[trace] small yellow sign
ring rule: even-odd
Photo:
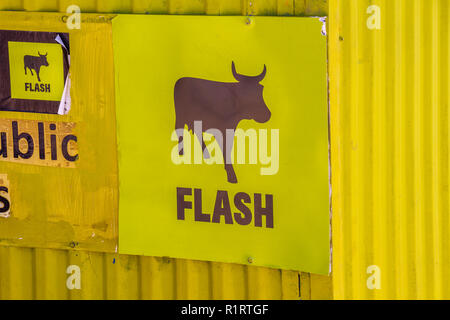
[[[11,88],[11,99],[17,99],[34,100],[57,101],[61,100],[65,84],[64,73],[63,51],[60,44],[24,42],[16,42],[10,41],[8,42]]]

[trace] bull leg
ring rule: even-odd
[[[225,169],[227,173],[227,179],[229,183],[233,183],[234,184],[238,182],[237,179],[234,169],[232,164],[228,165],[229,164],[225,164]]]
[[[223,152],[225,170],[227,173],[227,178],[229,183],[233,183],[233,184],[238,182],[237,179],[231,160],[231,155],[232,143],[229,147],[227,144],[227,139],[226,134],[223,135],[223,139],[222,154]]]
[[[177,119],[176,118],[175,129],[178,136],[178,141],[179,155],[182,156],[184,155],[184,145],[183,141],[184,129],[185,125],[180,121]]]
[[[175,128],[176,132],[178,136],[178,143],[179,155],[182,156],[184,155],[184,148],[183,137],[184,133],[182,129],[180,129],[184,127],[177,122],[176,121]],[[181,134],[178,133],[181,132]]]
[[[184,155],[183,142],[183,135],[180,135],[179,137],[178,144],[179,150],[179,154],[180,156]]]
[[[41,82],[40,75],[39,77],[39,72],[36,72],[37,76],[39,82]]]
[[[209,150],[208,152],[207,147],[203,139],[202,133],[196,133],[196,135],[198,139],[198,141],[202,144],[202,148],[203,154],[204,159],[209,159],[210,157]]]
[[[25,75],[27,75],[27,67],[25,65]]]
[[[30,68],[31,75],[34,76],[33,69]]]

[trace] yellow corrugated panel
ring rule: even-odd
[[[333,199],[333,283],[335,299],[429,299],[450,298],[449,211],[449,46],[450,1],[444,0],[330,0],[330,31],[329,35],[331,120],[331,144]],[[381,7],[381,29],[369,29],[367,23],[369,5]],[[368,289],[368,266],[378,266],[381,288]]]
[[[232,264],[214,263],[163,258],[128,256],[80,251],[4,247],[0,246],[0,299],[245,299],[328,299],[332,297],[331,277],[326,277],[295,272],[245,266]],[[0,10],[8,11],[36,11],[65,12],[69,5],[78,4],[83,12],[118,13],[189,14],[236,15],[326,15],[328,7],[327,0],[253,0],[249,1],[233,0],[134,0],[0,0]],[[70,290],[65,286],[69,275],[65,272],[70,265],[79,266],[81,274],[81,289]]]
[[[83,12],[116,13],[141,13],[164,14],[202,14],[225,15],[296,15],[305,16],[326,15],[328,10],[328,0],[214,0],[103,0],[0,0],[0,10],[18,10],[33,11],[66,12],[67,7],[74,4],[79,6]]]
[[[5,247],[0,247],[0,300],[5,299],[299,299],[299,274],[296,272],[250,267],[240,265],[203,262],[164,258],[130,256],[76,251]],[[68,290],[66,283],[69,276],[66,271],[70,265],[78,266],[80,270],[81,289]]]

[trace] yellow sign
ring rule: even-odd
[[[323,23],[316,18],[229,17],[125,16],[113,19],[113,38],[115,59],[120,191],[119,212],[119,249],[121,253],[240,263],[327,274],[329,270],[329,201],[326,37],[321,34]]]
[[[59,101],[61,100],[64,89],[65,82],[62,46],[60,44],[24,42],[16,42],[8,41],[11,88],[11,99],[17,99]]]

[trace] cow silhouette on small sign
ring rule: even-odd
[[[31,70],[31,75],[34,75],[33,70],[35,71],[39,82],[41,82],[40,75],[40,70],[42,66],[44,66],[48,67],[49,65],[47,58],[48,53],[44,54],[46,55],[41,55],[38,51],[38,56],[25,55],[24,57],[24,61],[25,75],[27,75],[27,69]]]
[[[222,151],[228,183],[238,183],[231,159],[231,152],[235,136],[232,141],[227,135],[227,130],[235,131],[240,121],[245,119],[254,120],[259,123],[264,123],[270,120],[272,114],[264,102],[263,93],[263,87],[260,83],[265,77],[267,69],[265,65],[262,73],[257,76],[245,76],[237,73],[234,62],[232,62],[232,74],[238,82],[228,83],[195,78],[183,77],[176,82],[174,92],[176,119],[175,129],[181,133],[186,124],[189,130],[194,131],[194,122],[201,121],[202,125],[202,133],[194,132],[203,148],[203,154],[205,158],[209,157],[203,138],[203,133],[211,129],[219,130],[223,136],[219,139],[214,136]],[[179,134],[179,154],[183,156],[183,134]]]

